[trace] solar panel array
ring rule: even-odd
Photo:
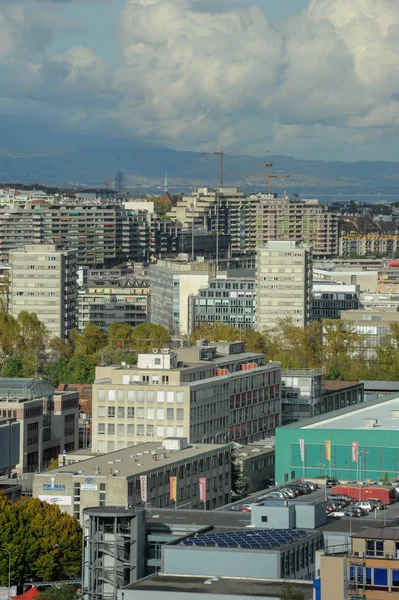
[[[300,537],[307,535],[307,530],[279,529],[265,530],[249,530],[234,532],[227,532],[199,534],[182,541],[181,545],[203,547],[234,548],[259,549],[266,549],[281,546],[294,541]]]

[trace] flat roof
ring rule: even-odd
[[[369,429],[364,426],[363,418],[378,418],[379,414],[385,414],[385,421],[379,419],[377,430],[382,428],[394,430],[399,429],[399,420],[393,419],[390,411],[395,409],[395,404],[397,404],[399,410],[399,398],[398,391],[369,401],[349,406],[305,420],[285,425],[284,428],[303,429]],[[386,407],[388,402],[393,402],[390,406]]]
[[[48,477],[63,473],[70,473],[83,476],[105,476],[111,474],[111,468],[115,477],[125,478],[147,472],[182,460],[186,460],[207,453],[229,448],[229,444],[218,445],[214,444],[204,444],[190,445],[182,450],[168,450],[164,449],[161,441],[144,443],[101,455],[95,455],[91,458],[51,470],[47,473],[40,473],[40,477],[48,475]],[[155,454],[157,459],[153,460]],[[95,473],[99,469],[99,474]]]
[[[360,384],[363,383],[365,391],[384,391],[395,392],[399,391],[399,381],[391,381],[369,380],[361,380]]]
[[[399,527],[371,527],[364,530],[354,535],[353,537],[358,538],[380,539],[389,540],[399,540]]]
[[[304,429],[314,429],[363,430],[367,431],[376,430],[399,430],[399,419],[393,418],[392,413],[393,409],[399,411],[399,395],[395,393],[395,398],[389,400],[385,399],[378,403],[371,406],[371,403],[363,403],[355,405],[355,410],[347,413],[323,420],[318,423],[305,426]],[[375,427],[367,427],[365,423],[365,419],[376,419],[377,423]]]
[[[399,528],[395,528],[397,522],[397,518],[387,519],[387,523],[385,524],[382,516],[379,515],[377,520],[373,518],[373,523],[375,527],[370,528],[370,518],[335,518],[331,517],[327,519],[327,524],[323,525],[315,530],[327,533],[346,534],[352,537],[364,538],[365,537],[371,536],[371,531],[377,531],[381,532],[390,530],[397,529],[399,534]],[[384,533],[384,537],[378,539],[397,539],[393,537],[388,537]]]
[[[248,444],[241,447],[241,448],[234,446],[234,455],[242,460],[247,460],[262,455],[267,454],[271,452],[275,452],[275,447],[262,445],[263,444]]]
[[[289,587],[293,590],[302,592],[304,600],[313,600],[313,584],[311,581],[285,580],[272,580],[233,578],[229,578],[221,577],[217,578],[198,576],[193,575],[185,576],[156,573],[124,588],[126,590],[158,591],[180,593],[196,593],[241,596],[256,596],[276,599],[281,597],[283,590]],[[206,582],[212,579],[211,583],[206,584]]]
[[[324,391],[329,392],[339,391],[356,387],[362,386],[362,382],[350,381],[324,380],[323,385]]]
[[[189,524],[207,528],[211,527],[215,530],[230,530],[245,529],[251,525],[251,517],[250,513],[241,513],[238,511],[228,511],[224,510],[214,511],[207,510],[165,509],[154,508],[146,511],[146,521],[152,524],[157,523],[161,523],[175,525],[185,525]]]

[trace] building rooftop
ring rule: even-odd
[[[364,383],[364,391],[373,391],[394,392],[399,392],[399,381],[390,381],[368,380],[362,380],[361,383]]]
[[[247,530],[229,531],[216,531],[212,530],[204,533],[196,533],[192,536],[187,537],[179,543],[180,546],[205,548],[210,547],[220,548],[221,550],[230,549],[259,550],[265,551],[274,550],[283,546],[289,545],[309,535],[307,531],[303,529],[245,529]]]
[[[399,540],[399,527],[370,527],[352,536],[355,538],[382,539],[387,540]]]
[[[234,449],[234,453],[236,457],[242,460],[246,460],[275,451],[275,447],[259,444],[253,443],[255,444],[250,444],[239,447],[241,444],[235,444]]]
[[[396,392],[366,402],[350,406],[305,420],[284,426],[284,428],[307,429],[320,429],[371,430],[364,423],[364,419],[378,419],[375,430],[395,430],[399,429],[399,419],[392,418],[392,410],[399,410],[399,394]]]
[[[204,444],[191,445],[181,450],[167,450],[163,448],[162,442],[151,442],[129,447],[102,455],[96,455],[91,458],[49,471],[48,477],[61,473],[70,473],[85,476],[105,476],[112,474],[116,477],[126,478],[150,471],[150,470],[160,468],[178,461],[185,460],[211,452],[229,448],[229,445]],[[41,473],[40,476],[46,476],[48,473]]]
[[[304,600],[311,600],[313,597],[313,585],[311,581],[270,580],[235,578],[227,578],[223,577],[215,578],[202,577],[193,575],[188,576],[184,576],[156,573],[124,588],[127,590],[153,591],[189,594],[189,593],[221,595],[263,597],[276,599],[281,597],[283,590],[289,586],[294,590],[302,592]]]
[[[325,392],[333,392],[351,388],[360,386],[362,382],[358,382],[354,381],[355,382],[343,381],[329,380],[323,382],[323,388]]]
[[[48,396],[54,394],[54,385],[48,380],[37,378],[0,378],[0,400],[8,399],[12,400],[40,398],[44,396]]]

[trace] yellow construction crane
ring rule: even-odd
[[[288,178],[291,176],[289,175],[272,175],[271,172],[271,168],[274,164],[266,160],[266,163],[259,163],[259,166],[267,168],[266,169],[266,192],[269,193],[271,192],[271,180],[276,178],[277,179],[283,179]]]
[[[220,188],[223,188],[224,182],[224,156],[227,155],[239,155],[237,154],[243,155],[247,153],[245,152],[236,151],[234,150],[229,152],[225,152],[224,147],[225,146],[222,146],[220,151],[216,152],[201,152],[202,155],[218,155],[220,158]]]

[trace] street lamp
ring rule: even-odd
[[[8,600],[11,600],[11,554],[9,550],[5,548],[0,548],[0,551],[8,553]]]
[[[42,433],[45,429],[49,429],[49,426],[45,426],[41,428],[39,432],[39,447],[38,466],[38,473],[42,472],[41,471],[41,455],[42,437]]]

